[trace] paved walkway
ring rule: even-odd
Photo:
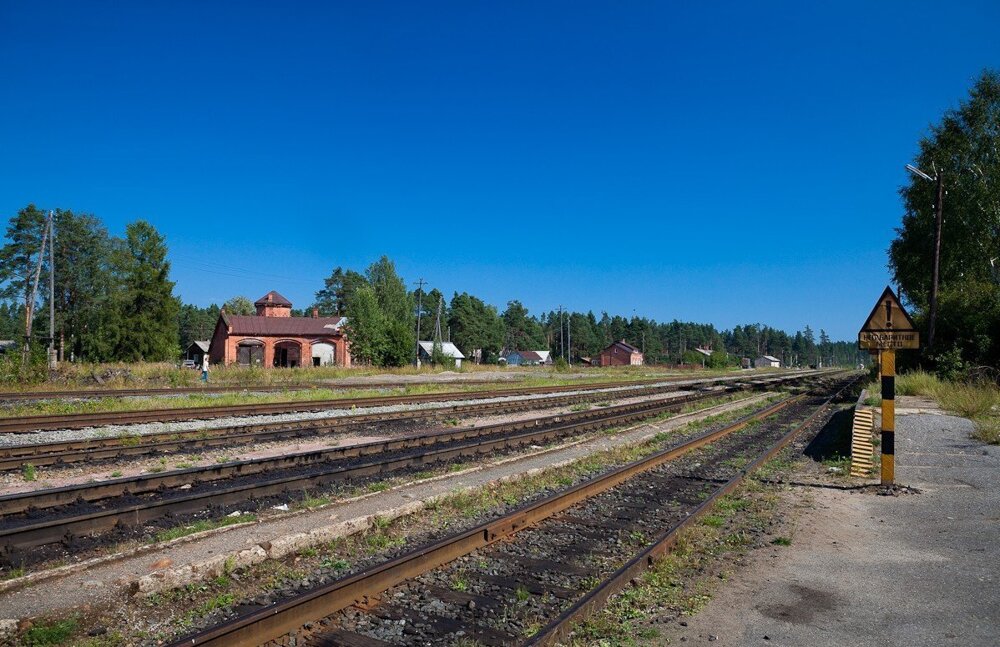
[[[662,641],[724,645],[815,646],[931,646],[950,645],[994,647],[1000,643],[1000,448],[970,440],[971,422],[939,412],[926,402],[903,402],[899,409],[922,412],[897,416],[897,482],[918,488],[922,493],[893,497],[823,489],[795,490],[815,508],[803,511],[790,547],[776,547],[753,557],[749,568],[725,584],[704,611],[686,620],[689,626],[668,628]]]

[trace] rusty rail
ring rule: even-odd
[[[759,456],[718,489],[686,518],[663,533],[659,538],[566,610],[523,645],[532,647],[558,644],[569,637],[575,624],[603,607],[609,598],[624,589],[675,545],[681,532],[690,527],[712,508],[720,498],[734,491],[748,475],[756,470],[783,449],[803,430],[813,423],[824,411],[827,405],[854,382],[853,381],[829,398],[804,421],[784,435],[763,454]]]

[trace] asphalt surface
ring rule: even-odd
[[[685,619],[686,627],[675,626],[655,642],[675,644],[826,646],[995,646],[1000,644],[1000,448],[971,440],[972,424],[965,419],[928,412],[897,416],[897,483],[917,488],[919,493],[894,496],[816,488],[793,489],[804,508],[790,547],[776,547],[755,557],[747,570],[722,586],[715,598],[701,613]]]

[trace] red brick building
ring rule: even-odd
[[[275,367],[321,366],[328,365],[351,366],[349,347],[342,327],[346,320],[342,317],[319,317],[314,309],[313,317],[291,317],[292,303],[275,291],[271,291],[255,302],[256,316],[234,315],[221,312],[211,340],[209,351],[210,361],[214,364]]]
[[[599,366],[615,366],[642,365],[644,361],[643,354],[640,350],[622,340],[613,343],[605,349],[601,351],[599,358]]]

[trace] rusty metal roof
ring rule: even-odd
[[[231,334],[236,335],[271,336],[326,336],[342,334],[341,326],[347,321],[345,317],[276,317],[233,315],[226,313],[224,317],[228,326],[232,328]]]
[[[254,303],[255,306],[260,305],[275,305],[291,307],[292,303],[286,298],[275,291],[270,291]]]
[[[616,346],[620,347],[630,353],[636,353],[641,352],[639,349],[629,344],[623,340],[617,341],[608,346],[605,350],[606,351]]]

